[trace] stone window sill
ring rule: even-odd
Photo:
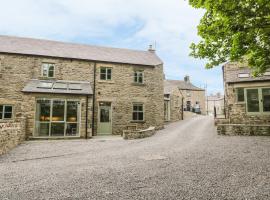
[[[141,83],[132,83],[133,86],[145,86],[147,84]]]
[[[132,121],[129,122],[132,123],[145,123],[144,119],[143,121],[136,121],[132,120]]]
[[[115,82],[111,80],[98,80],[98,83],[105,83],[110,84],[114,84]]]

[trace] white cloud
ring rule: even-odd
[[[188,56],[189,52],[189,46],[192,41],[198,41],[196,27],[204,11],[191,8],[185,0],[134,0],[130,1],[124,0],[40,0],[11,0],[7,1],[1,0],[0,25],[0,34],[4,34],[62,40],[104,44],[102,41],[108,41],[108,37],[111,41],[105,44],[114,46],[145,49],[150,42],[157,41],[157,52],[165,63],[165,70],[167,77],[180,79],[186,74],[190,74],[195,83],[200,86],[210,80],[215,83],[212,87],[215,91],[223,84],[219,70],[208,71],[204,70],[204,62],[193,59]],[[138,23],[142,24],[134,31],[129,32],[128,27],[132,28]],[[129,33],[121,35],[121,31],[126,31]]]

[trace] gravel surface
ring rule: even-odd
[[[155,200],[162,199],[254,199],[270,199],[270,137],[244,137],[236,136],[230,137],[217,135],[211,118],[199,116],[191,119],[170,124],[165,129],[160,131],[153,137],[139,140],[125,141],[119,137],[105,138],[100,138],[89,140],[41,141],[32,141],[26,142],[0,158],[0,199],[39,199],[113,199],[118,200],[137,199],[151,199]]]

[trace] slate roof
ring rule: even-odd
[[[204,91],[204,89],[194,86],[192,83],[183,81],[181,80],[164,80],[164,94],[171,94],[168,92],[172,92],[172,90],[176,87],[180,89],[181,90],[191,90],[200,91]]]
[[[31,79],[26,85],[23,89],[22,92],[31,93],[38,93],[57,94],[64,94],[83,95],[92,95],[93,93],[90,83],[91,82],[71,81],[65,81],[47,80],[43,80]],[[67,87],[63,88],[59,87],[55,87],[56,82],[62,84]],[[76,85],[76,87],[71,87],[71,85]]]
[[[227,70],[225,76],[225,81],[228,83],[247,82],[260,81],[270,81],[270,75],[265,75],[257,77],[252,77],[252,73],[250,69],[248,68],[240,68],[242,69]],[[249,74],[249,77],[243,78],[239,78],[238,75],[240,74]]]
[[[33,55],[55,57],[77,59],[108,62],[130,64],[151,66],[155,66],[163,63],[161,59],[153,52],[149,51],[142,51],[125,49],[104,47],[88,45],[62,42],[56,41],[37,39],[19,37],[7,36],[0,36],[0,52],[5,53],[11,53],[29,55]]]

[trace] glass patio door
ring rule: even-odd
[[[80,105],[79,101],[70,100],[56,99],[41,99],[37,100],[36,107],[36,116],[35,131],[35,135],[41,137],[56,137],[75,136],[79,136],[80,112]]]
[[[260,107],[259,94],[259,90],[257,89],[246,89],[247,103],[247,112],[251,112],[253,113],[260,112]]]
[[[262,94],[263,108],[263,112],[270,112],[270,88],[263,88],[262,90]]]

